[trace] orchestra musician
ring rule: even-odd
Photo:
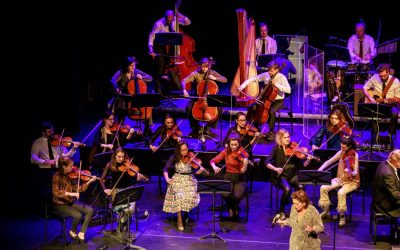
[[[165,118],[164,119],[164,123],[159,127],[157,129],[152,136],[149,141],[149,145],[150,149],[154,152],[159,149],[176,148],[177,145],[180,141],[182,136],[182,132],[179,130],[178,126],[175,122],[175,121],[174,117],[170,114],[166,114]],[[161,142],[158,147],[153,145],[156,139],[161,136]]]
[[[373,38],[365,33],[366,24],[362,20],[355,24],[355,30],[356,34],[354,34],[349,38],[347,48],[349,52],[352,64],[372,64],[372,60],[377,54],[375,46],[375,42]]]
[[[131,165],[131,161],[129,157],[124,149],[118,146],[114,151],[110,161],[105,167],[102,174],[100,183],[102,187],[105,194],[113,199],[120,189],[123,189],[134,185],[136,182],[146,178],[142,174],[138,172],[132,175],[124,168]],[[136,202],[131,202],[129,208],[123,209],[120,211],[118,225],[118,229],[121,233],[128,230],[128,219],[130,219],[135,210],[135,206]],[[105,180],[108,175],[111,175],[111,182],[109,187],[106,187]]]
[[[156,60],[156,80],[155,78],[156,86],[155,90],[157,93],[161,93],[162,89],[161,81],[163,77],[169,77],[164,75],[167,66],[169,62],[168,56],[172,56],[173,51],[167,51],[167,46],[162,46],[154,43],[155,38],[157,33],[177,32],[176,27],[175,14],[179,15],[178,16],[178,21],[179,25],[187,26],[191,24],[190,19],[180,13],[176,13],[172,10],[167,10],[163,18],[159,19],[153,26],[151,33],[149,34],[148,45],[149,54]]]
[[[269,116],[268,119],[269,127],[269,131],[267,139],[271,141],[274,139],[274,131],[276,119],[276,114],[284,105],[284,100],[285,94],[291,94],[291,88],[286,77],[281,73],[279,71],[279,64],[274,60],[268,64],[268,71],[250,78],[243,82],[238,89],[241,92],[248,85],[252,82],[264,82],[264,88],[266,88],[271,84],[277,88],[278,90],[275,100],[271,104],[268,111]],[[261,125],[258,121],[254,121],[253,125],[259,129]],[[259,92],[262,93],[262,91]]]
[[[243,112],[238,112],[236,115],[235,122],[235,126],[229,128],[227,132],[223,141],[226,149],[227,148],[229,147],[229,139],[232,134],[237,134],[240,136],[240,140],[241,144],[249,155],[249,159],[252,159],[252,145],[255,141],[255,138],[260,136],[261,135],[257,128],[256,128],[250,124],[247,123],[246,116]]]
[[[339,149],[341,148],[340,144],[340,140],[342,136],[347,135],[352,135],[352,130],[349,126],[342,112],[338,109],[333,109],[328,116],[328,120],[325,125],[320,128],[315,135],[311,137],[310,143],[312,147],[312,150],[318,149],[322,147],[322,142],[325,136],[327,139],[324,144],[327,143],[327,149]]]
[[[211,68],[213,62],[209,58],[203,57],[200,61],[198,69],[192,72],[186,77],[181,81],[183,91],[183,95],[186,97],[194,96],[194,97],[198,96],[197,89],[197,85],[204,80],[208,80],[215,81],[223,83],[227,83],[227,77],[223,76]],[[193,97],[188,103],[186,107],[186,111],[188,115],[190,126],[192,130],[189,136],[193,137],[201,133],[210,134],[210,125],[214,128],[218,125],[218,118],[211,122],[208,122],[205,127],[204,130],[200,129],[199,121],[194,118],[192,111],[194,105],[196,101]],[[189,83],[191,83],[191,88],[190,95],[185,86]]]
[[[31,163],[37,165],[39,170],[38,174],[38,178],[42,180],[44,185],[46,186],[50,185],[53,172],[54,168],[58,168],[58,159],[62,156],[73,157],[80,143],[76,142],[73,143],[73,147],[69,150],[65,146],[60,143],[53,144],[54,126],[48,122],[44,121],[41,124],[41,136],[33,142],[31,149]]]
[[[134,81],[138,79],[148,83],[153,80],[152,76],[140,70],[136,67],[138,63],[135,57],[131,56],[127,56],[123,61],[121,67],[113,76],[110,81],[117,95],[122,94],[129,94],[128,85],[129,81]],[[127,110],[128,106],[125,99],[121,96],[117,96],[114,101],[113,109],[112,110],[115,114],[119,122],[128,114]],[[151,133],[151,129],[149,127],[150,119],[145,119],[145,129],[144,133],[148,135],[152,134]],[[134,94],[139,94],[141,89],[135,89],[136,93]]]
[[[210,165],[211,165],[215,173],[219,173],[221,170],[221,168],[215,165],[225,159],[226,167],[226,172],[224,176],[224,179],[232,182],[232,189],[230,194],[222,194],[225,200],[229,211],[229,215],[233,220],[237,220],[239,215],[238,209],[241,200],[244,196],[247,188],[246,173],[249,162],[248,158],[249,156],[248,154],[240,144],[240,139],[237,134],[233,133],[228,139],[228,147],[222,151],[210,161]]]
[[[169,213],[177,213],[177,229],[180,231],[184,231],[184,223],[188,223],[188,213],[200,203],[200,197],[197,191],[197,181],[193,174],[194,165],[192,163],[196,161],[196,158],[190,156],[188,144],[183,140],[178,143],[174,154],[170,158],[164,168],[163,173],[165,179],[168,184],[168,186],[164,201],[163,211]],[[196,174],[200,174],[205,170],[202,166],[197,166]],[[170,169],[175,171],[171,179],[168,174]]]
[[[141,132],[131,127],[127,128],[123,125],[119,126],[120,124],[115,122],[115,116],[113,112],[108,110],[103,113],[102,120],[102,126],[99,128],[94,137],[93,144],[94,147],[97,147],[97,153],[108,152],[118,147],[125,146],[127,142],[133,138],[135,134],[140,134]]]
[[[257,59],[258,55],[267,54],[276,54],[277,50],[277,44],[275,40],[272,37],[268,36],[268,27],[266,23],[265,22],[261,22],[260,21],[259,26],[260,37],[256,38],[255,43],[256,53],[256,57]]]
[[[92,182],[98,178],[90,178],[89,180],[78,185],[80,182],[79,177],[75,179],[69,176],[73,168],[73,161],[68,157],[59,157],[58,164],[59,168],[53,177],[52,183],[53,205],[53,209],[59,213],[64,214],[73,218],[70,232],[69,233],[72,238],[84,241],[86,232],[93,215],[93,209],[91,206],[83,204],[77,201],[80,196],[79,192],[84,192]],[[82,217],[84,217],[79,233],[77,235],[77,230],[78,224],[82,221]]]
[[[391,110],[389,128],[389,137],[391,141],[392,146],[394,147],[394,139],[396,134],[397,122],[399,110],[395,103],[400,104],[400,83],[397,78],[390,74],[390,64],[380,64],[377,69],[378,73],[374,75],[364,84],[363,91],[366,98],[365,102],[376,103],[383,103],[388,105],[392,105]],[[372,121],[372,125],[375,137],[379,136],[378,135],[378,125],[377,121]],[[370,93],[369,89],[373,89],[374,93]]]
[[[360,185],[359,162],[358,156],[353,139],[349,136],[344,136],[341,140],[340,144],[341,148],[334,156],[325,162],[323,164],[317,171],[324,171],[327,167],[336,162],[338,163],[337,177],[331,180],[331,185],[322,185],[320,189],[320,197],[318,205],[322,208],[321,218],[325,217],[329,217],[330,200],[328,195],[329,191],[340,188],[337,193],[338,199],[337,211],[340,215],[339,220],[339,226],[343,227],[346,223],[345,218],[345,212],[347,211],[346,198],[347,194],[357,189]]]
[[[265,166],[272,171],[272,177],[271,175],[272,182],[275,186],[283,191],[281,198],[280,206],[278,213],[275,217],[279,218],[282,220],[286,220],[285,207],[288,203],[292,188],[296,190],[302,190],[303,186],[299,184],[298,177],[298,169],[302,161],[298,158],[292,154],[288,154],[285,152],[289,149],[291,142],[290,133],[285,129],[280,129],[277,133],[275,138],[276,144],[271,150],[265,162]]]

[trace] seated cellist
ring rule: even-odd
[[[181,81],[184,97],[194,96],[198,96],[197,90],[197,86],[201,81],[209,79],[210,80],[225,83],[227,82],[227,78],[221,75],[214,70],[210,69],[212,63],[209,58],[203,57],[199,64],[199,68],[191,73]],[[209,123],[205,126],[204,131],[200,129],[199,121],[195,119],[192,114],[192,109],[196,99],[191,99],[188,103],[186,107],[186,111],[190,122],[190,126],[192,130],[189,136],[195,136],[202,133],[209,134],[210,132],[210,126],[215,128],[218,122],[218,118],[213,121]],[[186,84],[191,83],[191,90],[190,96],[186,88]]]
[[[267,72],[257,75],[248,79],[242,83],[238,89],[241,92],[248,85],[253,82],[264,82],[263,88],[267,88],[271,84],[277,88],[278,92],[275,99],[272,103],[269,109],[269,118],[268,116],[269,132],[267,138],[268,140],[273,141],[274,139],[274,130],[276,118],[276,112],[281,109],[284,105],[284,100],[285,94],[291,94],[291,89],[287,79],[280,71],[279,64],[274,60],[268,64],[268,68]],[[259,129],[262,124],[258,121],[251,121],[253,125]],[[264,93],[261,89],[260,94]]]

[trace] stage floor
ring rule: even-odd
[[[200,237],[213,232],[212,195],[208,194],[201,194],[201,200],[199,206],[199,219],[195,208],[189,215],[190,219],[183,233],[177,229],[175,216],[168,215],[162,211],[163,201],[163,195],[158,195],[157,177],[152,176],[150,183],[144,183],[144,194],[137,203],[139,211],[139,230],[135,231],[135,224],[131,225],[131,229],[136,238],[134,244],[147,249],[164,249],[168,250],[193,249],[288,249],[291,229],[287,227],[276,226],[272,229],[271,224],[272,219],[275,214],[275,188],[270,197],[270,190],[271,186],[269,182],[254,182],[253,189],[249,199],[249,220],[245,223],[245,199],[241,203],[240,221],[236,222],[228,221],[226,211],[223,217],[215,219],[216,233],[227,241],[225,242],[213,238],[199,240]],[[372,238],[369,232],[369,218],[370,192],[367,188],[365,204],[365,213],[362,212],[362,193],[353,193],[353,213],[352,221],[347,223],[344,228],[337,228],[337,224],[331,220],[324,220],[325,232],[319,236],[322,242],[322,249],[333,249],[334,244],[337,249],[390,249],[388,225],[378,225],[377,229],[378,235],[378,245],[372,245]],[[2,215],[3,229],[3,249],[63,249],[63,238],[57,238],[60,232],[60,222],[55,219],[49,219],[48,242],[44,242],[44,219],[34,214],[28,214],[24,216],[18,215]],[[123,245],[113,238],[104,235],[103,230],[111,230],[111,224],[104,225],[94,220],[92,224],[88,229],[86,237],[87,243],[81,244],[69,240],[69,249],[97,249],[106,246],[110,249],[122,249]],[[314,192],[312,186],[307,186],[306,190],[310,195]],[[215,201],[217,207],[222,203],[218,194]],[[290,212],[290,206],[286,206],[286,213]],[[143,216],[147,209],[149,217]],[[273,202],[272,209],[270,205],[271,197]],[[67,231],[70,227],[70,220],[67,225]],[[335,210],[333,206],[330,212],[334,213]],[[163,189],[165,192],[165,182],[163,182]],[[85,197],[80,200],[85,201]]]

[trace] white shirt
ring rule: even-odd
[[[366,90],[373,88],[375,92],[382,94],[383,90],[383,83],[380,77],[379,78],[379,74],[375,74],[365,83],[363,88]],[[396,97],[400,98],[400,83],[398,79],[395,79],[391,86],[386,95],[386,98],[391,98]],[[389,75],[386,85],[387,86],[392,77],[395,77],[391,75]]]
[[[275,76],[273,80],[272,80],[274,84],[279,90],[278,94],[275,100],[279,100],[284,99],[285,95],[284,93],[290,94],[291,93],[291,89],[286,77],[282,74],[278,72]],[[245,81],[240,85],[239,90],[240,91],[242,91],[246,86],[252,82],[257,82],[257,83],[261,81],[265,83],[264,87],[271,79],[271,75],[267,72],[260,74],[250,78]]]
[[[167,23],[165,18],[161,18],[163,19],[160,19],[155,23],[151,32],[149,35],[149,39],[148,44],[149,46],[153,46],[154,41],[156,33],[169,32],[169,26]],[[179,19],[179,24],[182,25],[190,25],[191,23],[190,19],[186,17]],[[175,20],[173,20],[171,24],[174,30],[175,28]]]
[[[31,150],[31,163],[39,166],[39,168],[51,168],[51,166],[49,165],[44,164],[45,160],[50,160],[49,150],[48,145],[48,138],[42,136],[33,142]],[[75,154],[76,150],[76,148],[72,148],[69,152],[65,146],[61,145],[61,147],[55,146],[51,146],[54,158],[57,162],[56,168],[57,166],[58,168],[58,159],[60,155],[58,152],[61,150],[62,156],[66,156],[71,157]]]
[[[276,42],[272,37],[268,36],[265,39],[266,48],[265,50],[265,54],[276,54],[277,50],[277,46]],[[260,37],[255,40],[256,54],[256,56],[260,54],[262,54],[262,38]]]
[[[367,64],[371,62],[373,58],[377,55],[375,45],[374,39],[370,36],[365,34],[362,42],[363,46],[363,56],[365,59],[365,56],[369,54],[370,56],[370,60],[364,59],[360,61],[354,57],[359,56],[360,43],[358,38],[356,34],[352,35],[348,41],[348,46],[347,46],[350,56],[352,63],[360,63]]]

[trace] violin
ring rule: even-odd
[[[209,174],[208,170],[203,167],[201,159],[197,158],[196,157],[197,154],[195,154],[192,152],[188,152],[188,154],[182,158],[182,162],[185,164],[189,164],[195,169],[203,168],[205,173],[208,174]]]
[[[117,122],[118,123],[116,123],[110,127],[110,131],[113,132],[115,132],[119,130],[119,133],[124,134],[128,134],[131,128],[131,126],[127,124],[121,124]],[[142,131],[138,130],[134,130],[133,134],[141,135],[143,134]]]
[[[298,143],[296,142],[291,142],[285,150],[285,155],[288,156],[295,156],[299,159],[304,159],[307,157],[311,157],[311,159],[316,159],[314,160],[320,161],[320,158],[315,156],[308,153],[308,148],[304,147],[300,147]]]
[[[247,135],[253,137],[254,137],[257,132],[259,132],[257,128],[249,124],[248,123],[245,127],[241,128],[240,129],[239,133],[241,134],[239,135]],[[258,135],[261,137],[265,137],[267,135],[263,134]]]
[[[350,149],[342,155],[342,161],[343,159],[345,166],[345,170],[343,171],[347,172],[348,178],[349,180],[353,180],[354,178],[354,176],[352,176],[352,173],[354,169],[355,163],[355,150],[351,149]]]
[[[101,179],[96,176],[91,174],[90,171],[86,170],[82,170],[80,171],[78,167],[74,166],[73,165],[72,170],[69,174],[68,172],[68,177],[72,179],[77,179],[80,175],[80,179],[83,181],[87,181],[91,179],[91,178],[95,178],[95,179],[99,180]]]
[[[248,153],[242,148],[237,149],[239,150],[233,151],[232,150],[231,156],[235,159],[241,162],[243,162],[245,158],[248,158]]]
[[[174,126],[166,131],[167,137],[170,137],[174,139],[175,140],[179,139],[178,138],[178,137],[182,137],[183,133],[180,130],[177,125],[174,125]]]
[[[61,141],[61,135],[57,134],[53,134],[51,138],[49,138],[50,142],[51,145],[56,147],[60,146],[60,142],[63,146],[68,147],[72,145],[72,144],[76,143],[81,147],[85,147],[86,145],[86,144],[78,142],[72,140],[72,137],[63,137]]]
[[[352,130],[348,124],[344,121],[340,121],[337,125],[332,127],[332,132],[335,134],[339,133],[337,132],[342,132],[342,134],[350,136],[352,135]]]
[[[137,165],[133,164],[128,160],[125,160],[124,164],[118,167],[118,170],[122,172],[126,172],[131,176],[137,176],[135,175],[139,174],[140,169],[139,168]],[[143,176],[142,180],[143,179],[145,181],[149,181],[147,177]]]

